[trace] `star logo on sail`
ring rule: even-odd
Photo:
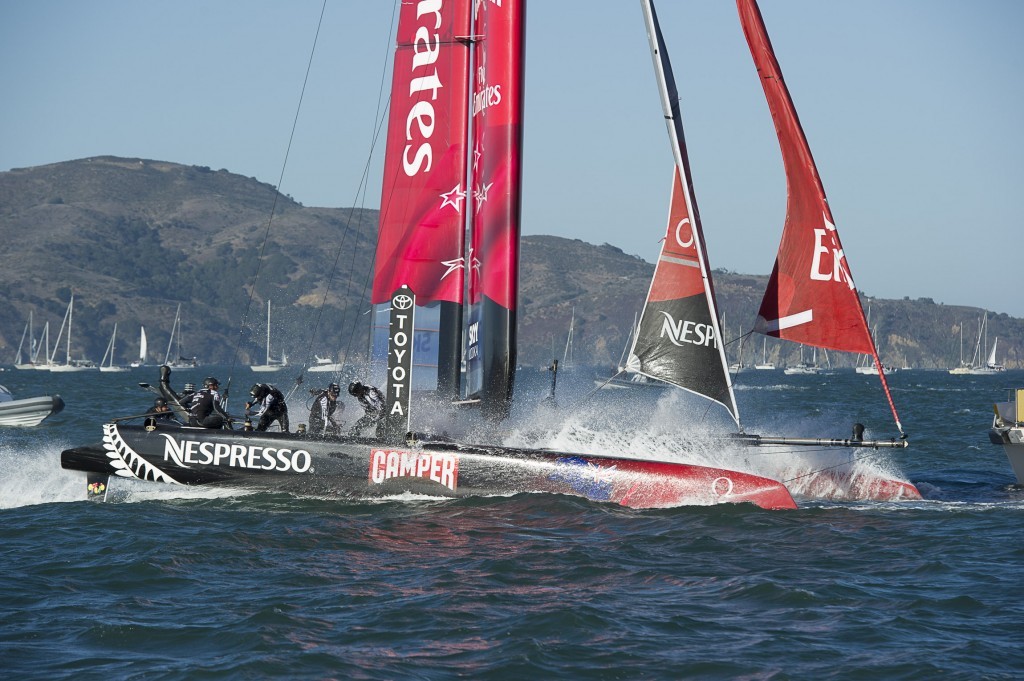
[[[454,272],[464,269],[466,258],[460,257],[458,258],[440,262],[447,268],[440,278],[442,280]],[[474,257],[472,247],[469,250],[469,260],[474,272],[479,273],[480,265],[480,260]]]
[[[476,201],[476,209],[478,213],[483,204],[487,201],[489,189],[493,186],[493,182],[489,183],[483,184],[481,186],[474,194]]]
[[[461,214],[461,203],[467,196],[466,192],[461,191],[461,183],[459,183],[451,190],[449,192],[440,194],[443,200],[440,206],[441,209],[448,205],[452,206],[456,212]]]

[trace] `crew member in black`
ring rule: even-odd
[[[191,403],[191,411],[190,426],[201,426],[205,428],[221,428],[227,419],[227,415],[223,410],[219,393],[219,381],[213,377],[209,377],[204,380],[204,388],[197,392]]]
[[[282,432],[289,432],[288,412],[284,396],[277,388],[269,384],[259,383],[253,385],[250,391],[252,400],[245,404],[247,416],[256,416],[258,420],[255,430],[260,431],[266,431],[272,422],[278,421]],[[250,411],[258,406],[255,412]]]
[[[375,424],[382,418],[385,408],[385,395],[377,388],[357,381],[349,384],[348,393],[355,397],[363,408],[365,413],[353,426],[350,431],[350,435],[358,435],[363,428]]]
[[[340,385],[331,382],[327,389],[314,393],[314,401],[309,413],[309,433],[317,435],[336,434],[340,433],[340,426],[334,418],[334,413],[339,406],[344,411],[344,405],[337,401],[340,394]]]
[[[167,400],[164,398],[160,397],[155,399],[153,407],[147,415],[161,421],[166,421],[174,423],[179,423],[168,405]]]
[[[195,386],[193,383],[185,383],[182,392],[178,396],[178,402],[181,406],[181,407],[187,411],[191,411],[191,405],[196,395]]]

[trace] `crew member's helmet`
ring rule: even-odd
[[[167,407],[167,400],[161,397],[159,397],[155,399],[154,403],[154,407]]]
[[[337,396],[340,394],[340,386],[335,383],[331,383],[328,387],[327,391],[330,395]]]
[[[350,395],[357,396],[361,392],[362,384],[358,380],[354,382],[350,383],[348,387],[348,391]]]
[[[262,384],[254,384],[250,390],[250,395],[256,399],[261,399],[266,396],[267,388]]]
[[[206,377],[203,382],[204,388],[219,387],[219,380],[214,377]]]

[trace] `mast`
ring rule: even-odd
[[[479,399],[485,415],[492,420],[501,420],[508,415],[511,405],[517,356],[516,352],[523,120],[525,0],[504,0],[500,2],[474,2],[474,84],[471,110],[473,163],[471,167],[472,213],[470,254],[473,262],[469,275],[469,325],[467,329],[467,395]]]
[[[66,365],[70,366],[71,362],[70,353],[72,328],[73,312],[73,304],[74,296],[72,292],[68,310],[68,331],[66,349]]]
[[[739,412],[734,395],[706,252],[702,228],[693,188],[683,130],[679,98],[671,65],[652,1],[643,0],[642,5],[659,93],[675,164],[667,232],[627,364],[630,370],[664,381],[713,400],[725,407],[740,429]]]
[[[270,339],[271,307],[270,299],[267,300],[267,318],[266,341],[266,365],[270,365],[271,358]]]
[[[575,307],[573,307],[568,335],[566,345],[563,356],[563,367],[567,368],[571,366],[572,360],[573,340]]]
[[[787,211],[779,251],[759,312],[754,331],[823,348],[871,355],[876,365],[882,386],[898,429],[903,434],[902,426],[839,237],[816,166],[755,0],[736,0],[742,27],[765,94],[777,133],[787,180]]]
[[[172,328],[165,356],[164,365],[170,365],[171,351],[174,346],[176,331],[178,334],[178,344],[177,348],[178,352],[178,357],[180,357],[180,316],[181,304],[179,303],[177,307],[175,319]]]

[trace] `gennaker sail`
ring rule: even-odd
[[[777,257],[753,330],[767,335],[807,345],[873,356],[898,430],[903,431],[845,254],[808,144],[773,50],[756,0],[736,0],[740,21],[764,90],[780,143],[787,182],[787,213]]]

